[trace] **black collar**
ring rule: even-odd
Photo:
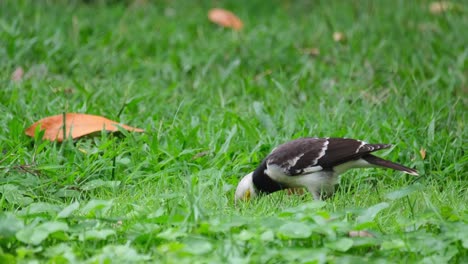
[[[285,189],[286,187],[270,178],[266,173],[265,175],[265,170],[267,169],[266,164],[266,160],[264,160],[261,164],[253,173],[252,178],[254,189],[258,194],[263,193],[268,194]]]

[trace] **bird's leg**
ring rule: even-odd
[[[315,201],[316,200],[322,200],[321,197],[321,189],[316,186],[311,186],[313,187],[309,187],[308,190],[312,195]]]
[[[320,192],[318,191],[312,191],[311,193],[313,196],[314,200],[318,200],[316,201],[322,200],[321,197]]]
[[[322,189],[321,195],[322,199],[328,199],[332,197],[335,191],[335,186],[333,185],[329,185],[331,186],[327,186],[326,189]]]
[[[312,195],[315,201],[316,200],[324,200],[330,198],[334,193],[335,188],[334,185],[324,185],[322,186],[315,186],[307,189],[309,190],[309,191]]]

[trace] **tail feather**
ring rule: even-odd
[[[361,157],[369,163],[378,166],[392,169],[404,172],[405,173],[412,175],[417,176],[419,175],[417,171],[413,169],[404,166],[384,159],[378,157],[370,154]]]

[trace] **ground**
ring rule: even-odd
[[[462,1],[446,2],[439,10],[429,1],[144,1],[7,1],[0,1],[0,194],[0,262],[99,263],[159,262],[171,263],[361,263],[365,261],[386,263],[468,263],[467,127],[468,6]],[[234,203],[234,190],[241,177],[253,170],[274,146],[304,136],[357,138],[373,143],[392,143],[394,148],[378,152],[380,156],[418,169],[420,177],[379,169],[354,170],[344,174],[335,196],[323,202],[315,202],[310,195],[292,195],[282,192],[246,203]],[[45,141],[25,135],[24,130],[40,118],[70,112],[100,115],[128,125],[145,129],[146,133],[99,134],[62,143]],[[244,22],[244,28],[238,31],[212,24],[207,17],[208,10],[214,7],[228,8]]]

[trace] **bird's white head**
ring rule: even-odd
[[[253,184],[253,180],[252,175],[253,177],[253,172],[251,172],[243,177],[241,181],[239,183],[236,190],[235,195],[235,201],[242,200],[249,200],[257,196],[257,194]]]

